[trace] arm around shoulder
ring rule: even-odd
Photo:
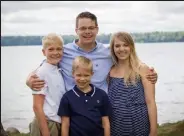
[[[141,78],[143,85],[144,89],[145,99],[147,106],[148,110],[148,114],[150,122],[150,136],[156,136],[157,132],[157,109],[155,99],[155,84],[153,84],[149,81],[148,80],[146,77],[146,76],[149,71],[149,67],[145,65],[142,65],[140,68],[140,72]]]

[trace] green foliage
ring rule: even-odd
[[[184,42],[184,31],[174,32],[159,32],[155,31],[157,32],[135,33],[131,33],[132,36],[135,42],[140,43],[158,42]],[[41,40],[43,36],[1,36],[1,46],[8,46],[33,45],[41,45]],[[111,34],[101,34],[97,36],[97,41],[106,44],[108,44],[110,40],[111,36]],[[64,43],[66,44],[72,42],[74,42],[72,41],[78,37],[75,35],[63,35]]]
[[[170,123],[164,124],[158,127],[158,136],[184,136],[184,120],[182,121],[180,121],[176,123]]]

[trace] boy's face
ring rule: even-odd
[[[81,66],[80,66],[73,71],[73,76],[76,84],[81,91],[86,89],[88,88],[91,81],[91,80],[93,73],[91,69],[86,67],[87,68],[85,68]]]
[[[42,49],[42,51],[44,55],[45,56],[46,56],[48,64],[49,63],[55,65],[57,65],[61,59],[63,55],[63,47],[60,45],[54,44],[56,45],[52,44],[54,45],[49,45],[44,49]]]
[[[76,32],[79,37],[80,42],[84,44],[92,44],[95,40],[98,32],[98,28],[95,23],[96,22],[92,20],[89,18],[82,18],[78,20],[78,25],[76,29]]]

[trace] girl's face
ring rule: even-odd
[[[125,60],[129,59],[131,51],[130,45],[129,45],[126,43],[122,41],[117,38],[115,38],[114,43],[114,48],[113,46],[114,52],[118,60]]]

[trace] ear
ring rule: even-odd
[[[93,77],[94,72],[92,71],[91,73]]]
[[[97,29],[97,35],[99,31],[99,29],[98,25],[96,29]]]
[[[72,75],[74,78],[74,71],[72,69]]]
[[[76,27],[75,30],[75,31],[78,36],[78,31]]]
[[[42,48],[42,52],[45,57],[46,55],[44,48],[43,50]]]

